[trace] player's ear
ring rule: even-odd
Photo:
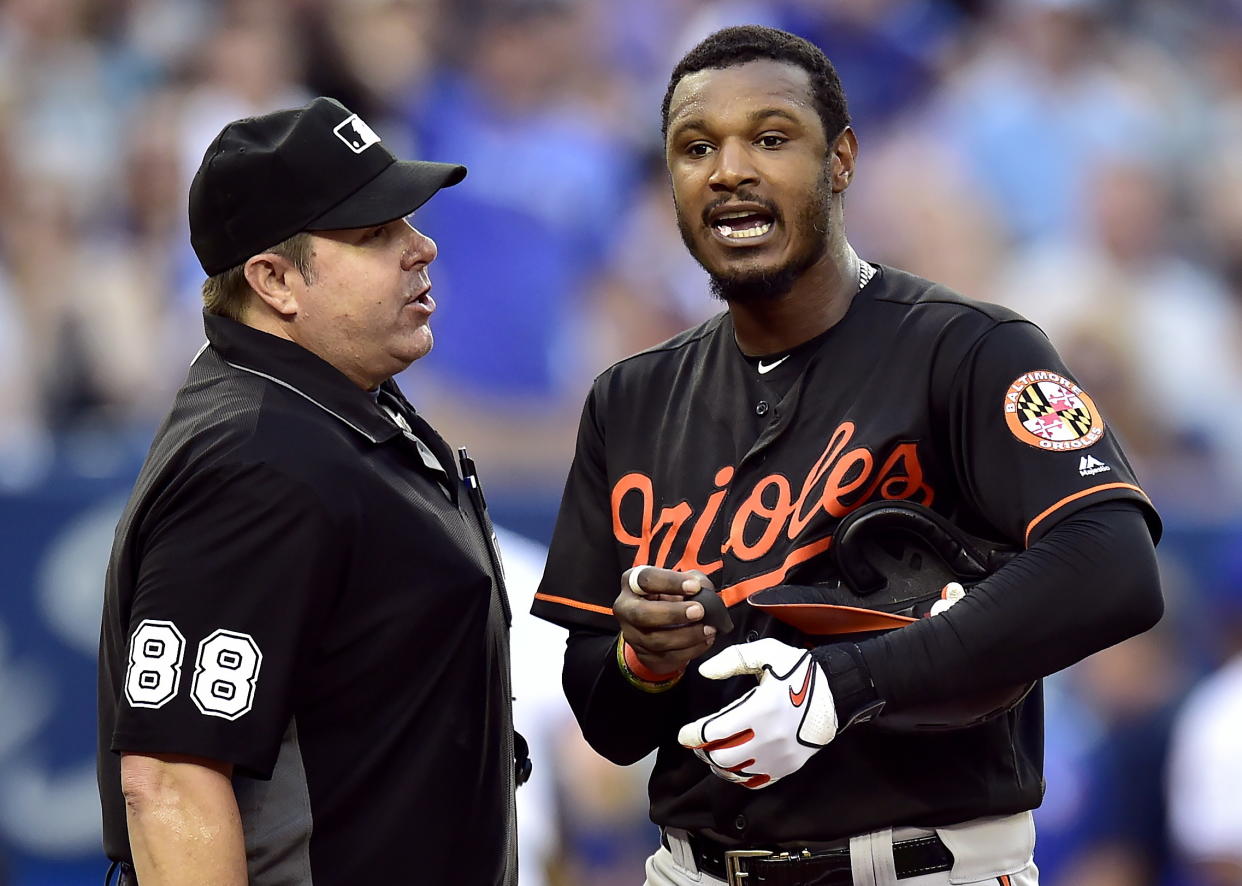
[[[292,261],[284,256],[271,252],[259,254],[248,259],[244,267],[245,278],[253,291],[263,303],[285,318],[292,318],[298,311],[297,284],[302,281],[302,276]]]
[[[846,126],[839,136],[834,141],[829,152],[830,177],[832,192],[836,193],[843,192],[849,185],[853,177],[858,147],[857,139],[851,127]]]

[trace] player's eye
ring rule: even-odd
[[[775,148],[779,147],[788,141],[787,137],[773,134],[766,134],[759,137],[757,143],[764,148]]]
[[[694,142],[687,146],[686,152],[689,156],[696,157],[706,156],[712,149],[711,145],[705,142]]]

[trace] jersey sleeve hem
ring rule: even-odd
[[[278,755],[274,754],[269,758],[244,754],[223,752],[217,747],[198,745],[191,741],[182,742],[150,736],[140,736],[129,733],[118,733],[113,736],[110,748],[113,753],[121,754],[126,753],[155,755],[174,754],[213,760],[232,765],[238,773],[259,780],[271,780]]]
[[[615,632],[617,628],[617,622],[611,607],[586,602],[567,597],[539,592],[535,594],[531,613],[536,616],[571,629],[580,627]]]
[[[1033,518],[1028,524],[1024,536],[1024,545],[1028,547],[1048,530],[1056,521],[1053,517],[1060,519],[1091,504],[1120,499],[1135,501],[1140,504],[1154,542],[1158,541],[1162,532],[1162,524],[1146,493],[1139,486],[1128,483],[1116,482],[1094,486],[1063,497]]]

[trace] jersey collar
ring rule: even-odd
[[[204,313],[204,323],[208,344],[234,369],[257,375],[298,394],[374,443],[384,442],[400,434],[400,429],[380,413],[372,396],[352,383],[343,373],[310,351],[295,343],[221,316]],[[408,405],[394,382],[389,378],[381,387]]]

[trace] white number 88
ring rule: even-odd
[[[235,720],[251,710],[263,655],[250,635],[221,629],[215,631],[199,644],[191,697],[198,710],[205,715]],[[131,638],[129,662],[125,683],[126,697],[133,707],[160,708],[174,698],[179,690],[183,657],[186,644],[183,636],[172,622],[148,619],[141,622]]]

